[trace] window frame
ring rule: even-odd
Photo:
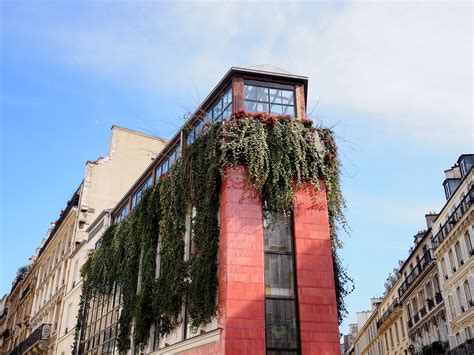
[[[297,277],[296,260],[295,247],[294,232],[295,228],[294,223],[294,216],[292,212],[289,217],[290,237],[290,243],[291,251],[273,250],[266,250],[264,245],[265,241],[265,235],[264,237],[265,230],[263,230],[263,252],[265,261],[265,254],[282,255],[292,255],[293,281],[293,297],[269,295],[266,294],[266,288],[265,265],[264,266],[264,285],[265,289],[264,293],[265,325],[265,345],[266,353],[286,351],[287,352],[293,352],[296,354],[301,354],[300,322],[299,317],[299,311],[298,290]],[[269,347],[267,344],[267,300],[272,300],[288,302],[289,303],[294,302],[294,315],[296,330],[296,348],[289,347],[285,348]],[[269,210],[264,202],[262,205],[262,222],[265,223],[265,213],[280,213]]]
[[[271,114],[271,106],[276,105],[289,108],[293,107],[293,113],[289,115],[294,118],[298,117],[297,116],[297,110],[296,89],[295,85],[291,85],[272,82],[252,80],[244,80],[244,88],[243,99],[244,109],[246,106],[246,102],[259,103],[268,105],[268,111],[251,111],[245,110],[248,112],[265,112]],[[262,101],[250,99],[246,99],[245,95],[247,86],[251,86],[264,88],[269,90],[272,89],[276,90],[291,91],[293,95],[293,103],[292,105],[281,103],[274,103],[272,104],[271,100],[270,91],[268,93],[268,101]],[[286,115],[285,113],[280,115]],[[274,115],[279,115],[278,113]]]

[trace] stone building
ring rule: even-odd
[[[371,310],[369,311],[357,312],[357,324],[358,330],[357,335],[354,340],[355,355],[382,355],[381,341],[378,337],[377,330],[378,309],[382,300],[379,298],[371,298]]]
[[[403,311],[403,307],[400,301],[398,291],[401,284],[400,270],[396,267],[388,278],[385,284],[385,289],[384,296],[378,310],[377,329],[382,351],[381,354],[392,355],[408,354],[409,342],[406,319]]]
[[[21,270],[6,300],[6,304],[0,321],[3,325],[2,336],[2,351],[9,354],[33,353],[38,354],[70,354],[74,340],[74,332],[80,295],[80,269],[87,258],[88,250],[86,244],[88,237],[87,229],[103,209],[114,206],[127,189],[164,146],[165,140],[113,125],[108,157],[87,162],[85,178],[65,207],[57,221],[52,224],[36,253],[30,260],[29,265]]]
[[[95,161],[87,161],[84,180],[79,191],[78,212],[72,231],[72,247],[68,253],[69,267],[66,282],[63,304],[63,310],[60,320],[57,343],[57,354],[69,354],[73,346],[76,320],[81,292],[81,283],[80,270],[88,256],[90,250],[88,246],[89,235],[88,230],[98,216],[107,208],[112,208],[145,168],[163,148],[166,142],[162,139],[114,125],[112,129],[108,155]]]
[[[470,346],[471,351],[474,352],[474,296],[474,211],[473,207],[474,197],[474,154],[466,154],[460,156],[456,165],[445,172],[446,178],[443,184],[447,201],[435,220],[433,224],[433,242],[434,256],[437,261],[437,272],[440,276],[442,290],[444,295],[447,313],[447,320],[450,348],[455,348],[465,346]]]
[[[398,290],[399,297],[404,309],[411,346],[413,352],[420,352],[424,347],[437,346],[447,347],[444,344],[447,340],[446,314],[444,302],[440,287],[438,271],[431,247],[432,230],[431,232],[432,218],[431,214],[426,216],[428,229],[425,231],[417,233],[414,237],[414,245],[409,256],[400,269],[402,282]]]

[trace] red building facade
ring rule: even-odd
[[[220,228],[219,245],[218,305],[217,320],[193,333],[184,324],[168,337],[149,342],[147,352],[157,354],[340,354],[337,307],[326,196],[323,184],[316,190],[311,186],[295,188],[294,210],[291,215],[276,214],[245,183],[245,166],[229,169],[221,186],[219,217]],[[307,78],[264,68],[231,68],[182,129],[170,141],[166,147],[132,187],[111,213],[115,223],[119,223],[137,204],[143,192],[160,178],[201,132],[204,121],[225,119],[238,110],[290,115],[297,119],[306,119]]]

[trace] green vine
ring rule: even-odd
[[[218,221],[220,183],[227,167],[246,164],[248,171],[247,184],[258,192],[262,200],[267,202],[276,210],[289,213],[293,208],[293,186],[309,182],[319,189],[322,180],[326,189],[331,235],[339,320],[347,314],[343,298],[352,291],[352,280],[342,265],[336,251],[343,246],[338,237],[338,225],[348,230],[344,214],[345,204],[340,187],[339,162],[332,131],[325,128],[314,128],[310,120],[296,120],[289,117],[236,112],[231,119],[211,124],[206,127],[207,132],[193,143],[165,176],[145,194],[126,220],[108,229],[102,237],[102,245],[92,253],[82,269],[83,287],[76,331],[75,348],[80,341],[79,336],[87,306],[95,294],[107,295],[116,284],[119,288],[122,302],[117,345],[121,353],[130,348],[130,338],[138,347],[146,344],[153,323],[160,336],[170,334],[182,321],[182,309],[185,302],[190,324],[193,329],[210,322],[217,313],[218,261],[219,226]],[[192,245],[187,249],[191,252],[185,257],[186,226],[192,216],[192,223],[188,233],[192,233]]]

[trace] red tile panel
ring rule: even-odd
[[[219,326],[225,330],[221,333],[225,354],[265,354],[265,319],[264,296],[263,229],[262,204],[256,193],[245,186],[245,168],[237,167],[228,170],[221,188],[220,207],[220,236],[219,259],[219,310],[218,319]]]
[[[326,195],[322,185],[319,191],[310,186],[296,189],[295,194],[294,228],[296,269],[298,294],[301,348],[303,354],[340,354],[338,322],[333,267],[332,263]]]

